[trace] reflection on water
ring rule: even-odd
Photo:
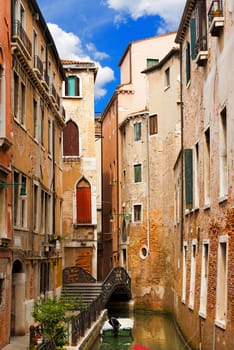
[[[140,344],[143,346],[150,348],[150,350],[180,350],[184,349],[184,345],[181,340],[177,333],[173,323],[171,319],[167,315],[149,314],[140,314],[136,313],[129,317],[134,317],[133,335],[133,339],[126,337],[118,337],[114,338],[110,337],[103,339],[99,339],[96,345],[95,349],[102,350],[106,350],[110,349],[115,350],[129,350],[133,349],[134,344]]]

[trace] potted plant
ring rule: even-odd
[[[217,9],[213,11],[213,16],[216,17],[221,17],[223,12],[223,10],[219,8],[217,8]]]

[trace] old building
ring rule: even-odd
[[[11,249],[10,249],[12,238],[12,181],[11,174],[12,136],[11,132],[12,128],[11,107],[11,49],[10,45],[11,27],[11,21],[10,2],[1,2],[0,11],[0,97],[0,321],[1,325],[0,340],[0,348],[7,344],[10,334],[10,308],[11,282],[12,256]]]
[[[67,79],[63,92],[63,102],[66,113],[66,123],[63,134],[63,223],[64,245],[64,267],[75,266],[79,266],[96,278],[97,276],[97,181],[95,131],[94,104],[94,86],[97,70],[96,65],[92,62],[84,62],[66,60],[62,61]]]
[[[34,300],[43,295],[60,293],[62,281],[61,277],[62,261],[60,250],[60,238],[62,229],[62,132],[65,121],[64,111],[61,104],[62,83],[65,76],[54,42],[35,0],[12,0],[12,7],[11,21],[12,34],[10,38],[12,55],[12,129],[13,141],[11,166],[12,164],[13,200],[13,210],[12,273],[12,284],[9,296],[11,307],[11,335],[22,335],[27,332],[32,321],[31,312],[34,304]]]
[[[175,221],[175,225],[178,241],[182,242],[181,246],[177,245],[176,293],[175,302],[175,313],[180,327],[195,349],[230,349],[234,348],[233,332],[234,328],[233,285],[233,247],[234,243],[233,228],[234,223],[233,200],[233,136],[234,116],[233,76],[234,64],[233,56],[234,48],[234,29],[233,25],[234,15],[233,1],[203,1],[187,0],[175,42],[180,43],[182,60],[182,96],[183,108],[181,112],[183,117],[183,151],[178,162],[184,161],[184,203],[177,200],[177,211],[182,213],[181,217]],[[175,166],[176,176],[175,188],[179,189],[178,175],[183,169]]]
[[[162,295],[164,291],[157,268],[163,271],[166,263],[164,252],[158,253],[158,239],[163,236],[162,205],[165,205],[164,210],[171,211],[170,204],[163,203],[162,191],[157,205],[157,197],[154,187],[156,179],[154,174],[158,162],[166,167],[160,152],[166,144],[167,133],[172,133],[171,140],[175,145],[176,123],[178,123],[178,107],[175,101],[178,97],[179,87],[178,76],[179,72],[178,55],[174,53],[165,58],[174,45],[175,33],[170,33],[164,35],[133,42],[129,45],[120,62],[120,71],[121,81],[102,115],[103,210],[103,277],[107,274],[113,266],[125,266],[132,279],[132,291],[137,307],[156,308],[161,308],[166,298],[162,302]],[[142,70],[155,66],[163,61],[154,71],[146,71],[147,74],[142,74]],[[167,102],[168,109],[163,110],[163,104],[159,98],[166,100],[171,98],[171,102]],[[160,122],[160,134],[156,132],[157,114]],[[172,161],[176,159],[176,146],[172,155],[167,157]],[[155,220],[151,220],[157,210],[161,216]],[[150,124],[154,130],[150,136],[148,131]],[[155,98],[153,90],[158,98],[156,105],[152,102]],[[160,306],[155,305],[160,298]],[[151,93],[150,100],[148,96],[148,89]],[[168,215],[173,219],[173,213]],[[173,172],[170,172],[171,181]],[[156,76],[151,80],[151,75]],[[154,157],[158,160],[154,163]],[[157,189],[160,193],[160,185]],[[157,78],[159,82],[154,83]],[[171,194],[173,199],[173,188]]]

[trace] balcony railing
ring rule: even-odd
[[[51,84],[50,89],[50,94],[54,99],[55,102],[56,100],[56,94],[57,96],[56,90],[54,84]]]
[[[223,10],[222,1],[218,0],[213,0],[211,4],[210,8],[208,12],[208,20],[209,30],[212,36],[219,36],[222,29],[224,25],[224,14]]]
[[[39,56],[35,55],[37,56],[34,56],[34,69],[35,69],[39,72],[42,77],[43,73],[43,64]]]
[[[19,38],[21,42],[23,44],[24,50],[25,48],[27,52],[31,57],[32,53],[32,46],[31,42],[26,33],[26,32],[23,27],[20,21],[18,20],[14,22],[13,31],[13,42],[14,40],[15,38]],[[16,42],[17,40],[17,39],[15,40]]]
[[[199,66],[203,66],[207,60],[208,56],[207,40],[207,36],[199,36],[196,42],[196,48],[195,46],[196,54],[196,61]]]

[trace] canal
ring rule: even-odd
[[[134,313],[127,310],[123,311],[108,308],[108,312],[109,316],[125,318],[133,318],[133,324],[132,337],[125,336],[113,337],[100,337],[92,350],[132,350],[135,344],[139,344],[148,348],[151,350],[178,350],[187,349],[177,332],[172,319],[168,315],[153,313]]]

